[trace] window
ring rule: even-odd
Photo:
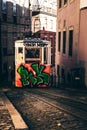
[[[44,64],[47,64],[47,48],[44,48]]]
[[[66,24],[66,20],[65,19],[63,25],[65,28]]]
[[[50,21],[51,25],[50,23],[50,29],[53,29],[53,20]]]
[[[47,29],[47,18],[45,18],[45,26]]]
[[[21,3],[22,9],[22,16],[26,15],[25,14],[25,2],[23,1],[22,5]]]
[[[29,58],[40,58],[40,48],[29,48],[31,49],[27,48],[26,49],[26,56],[24,57]]]
[[[2,18],[5,23],[7,21],[7,17],[6,10],[7,9],[6,4],[6,0],[2,0]]]
[[[13,16],[13,21],[15,25],[17,22],[17,16]]]
[[[6,0],[2,0],[2,11],[6,12]]]
[[[13,15],[16,15],[16,0],[13,0]]]
[[[64,0],[64,6],[67,2],[67,0]]]
[[[34,47],[28,48],[26,46],[25,53],[25,63],[27,63],[38,62],[36,63],[40,62],[41,58],[41,48],[32,48]]]
[[[18,53],[22,53],[21,54],[23,53],[23,48],[21,47],[18,48]]]
[[[73,40],[73,30],[69,30],[69,56],[72,56],[72,52]]]
[[[17,16],[16,12],[17,14],[17,10],[16,3],[17,3],[16,0],[13,0],[13,21],[15,25],[17,22],[17,17],[16,14]]]
[[[40,30],[40,19],[38,17],[36,20],[35,18],[34,25],[34,32],[36,32]]]
[[[51,12],[51,8],[48,7],[47,10],[48,14],[49,13]]]
[[[51,46],[53,45],[53,36],[52,35],[50,36]]]
[[[22,16],[24,16],[25,12],[24,6],[23,4],[22,11]]]
[[[2,34],[3,35],[2,38],[3,48],[6,47],[7,49],[7,31],[3,31]]]
[[[62,0],[59,0],[59,8],[63,7],[62,6]]]
[[[60,49],[61,41],[61,32],[58,32],[58,50],[60,53]]]
[[[57,65],[57,75],[60,76],[60,67],[61,66]]]
[[[63,31],[63,52],[65,55],[66,51],[66,31]]]
[[[7,56],[7,47],[4,47],[3,50],[3,56]]]
[[[3,22],[6,22],[7,20],[7,15],[8,14],[4,13],[2,15]]]

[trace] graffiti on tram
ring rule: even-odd
[[[21,65],[17,67],[16,76],[16,86],[20,87],[25,86],[31,86],[29,87],[37,86],[38,87],[43,86],[44,87],[49,85],[50,75],[50,66],[46,66],[39,63],[33,63],[31,64],[19,64]]]

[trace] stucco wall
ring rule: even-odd
[[[56,65],[59,65],[57,64],[65,66],[64,68],[69,69],[75,67],[76,67],[76,65],[78,61],[78,46],[79,40],[78,42],[79,32],[79,13],[80,3],[76,0],[74,0],[74,1],[70,3],[69,0],[66,6],[61,8],[62,9],[58,9],[57,16],[57,31],[56,35],[57,33],[56,46]],[[64,28],[66,31],[66,54],[63,54],[62,52],[62,39],[64,38],[61,38],[61,50],[59,53],[58,50],[58,33],[59,31],[63,32]],[[69,57],[68,53],[69,49],[69,29],[73,29],[73,52],[72,57]],[[65,27],[64,24],[64,19],[65,21]],[[61,35],[63,35],[62,33]]]
[[[83,10],[81,10],[80,15],[80,30],[79,43],[79,59],[84,61],[87,62],[87,9]]]
[[[80,9],[85,8],[83,7],[87,7],[87,0],[80,0]]]
[[[79,56],[80,66],[82,66],[85,70],[85,74],[84,72],[85,76],[85,79],[84,77],[86,87],[87,85],[87,9],[84,9],[80,11],[80,29],[79,42]]]

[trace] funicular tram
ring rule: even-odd
[[[28,39],[20,40],[15,41],[15,86],[18,87],[45,87],[50,86],[50,79],[51,63],[51,42],[49,41],[39,39],[35,38],[26,38]]]

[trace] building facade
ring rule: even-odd
[[[83,86],[84,84],[87,86],[87,70],[86,65],[87,63],[86,52],[87,44],[86,46],[87,36],[86,38],[87,32],[87,25],[83,22],[87,22],[87,17],[86,19],[87,11],[87,0],[61,0],[57,1],[57,22],[56,45],[56,70],[57,82],[60,83],[69,84],[72,86]],[[85,46],[86,48],[84,48]],[[86,73],[84,73],[85,71]]]
[[[14,44],[15,40],[20,39],[22,39],[31,32],[31,23],[30,18],[29,1],[27,0],[25,4],[25,1],[23,0],[0,0],[0,83],[5,82],[5,83],[9,81],[12,81],[14,76],[14,69],[15,71],[14,66],[15,66],[14,63],[15,63],[14,60]]]
[[[80,3],[80,28],[79,33],[80,31],[79,36],[79,63],[80,67],[83,67],[84,69],[84,82],[87,87],[87,49],[86,51],[87,47],[87,23],[86,25],[87,21],[87,0],[81,0]]]
[[[51,60],[52,68],[55,68],[55,52],[56,36],[56,0],[52,1],[54,0],[42,0],[40,3],[40,0],[36,1],[37,2],[33,1],[35,2],[32,4],[32,32],[35,37],[40,37],[42,39],[47,39],[45,40],[51,41],[51,48],[52,46],[51,53]]]

